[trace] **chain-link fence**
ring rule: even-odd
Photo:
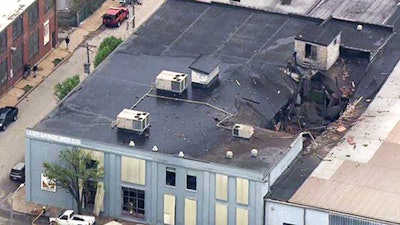
[[[92,0],[87,2],[81,6],[81,9],[76,12],[76,16],[77,26],[84,20],[94,13],[105,1],[106,0]]]

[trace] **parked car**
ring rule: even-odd
[[[112,7],[107,10],[107,12],[102,16],[103,20],[103,25],[110,27],[117,26],[115,27],[119,27],[124,20],[129,18],[129,12],[128,8],[122,7]]]
[[[17,162],[12,168],[9,175],[10,180],[18,181],[19,182],[24,183],[25,181],[25,163],[23,162]]]
[[[91,225],[95,224],[95,217],[91,216],[81,215],[75,215],[73,210],[66,210],[64,213],[57,218],[49,218],[49,220],[50,224],[65,225]]]
[[[9,106],[1,108],[0,109],[0,129],[4,131],[5,131],[8,125],[12,122],[17,120],[18,110],[18,108]]]

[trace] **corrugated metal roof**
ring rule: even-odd
[[[1,4],[0,11],[0,32],[2,31],[10,24],[29,7],[32,3],[36,1],[37,0],[13,0],[11,1],[7,1],[7,3]]]
[[[400,133],[400,88],[400,63],[398,63],[383,87],[356,125],[348,132],[347,137],[351,135],[356,141],[356,147],[344,141],[331,150],[326,159],[316,168],[312,174],[297,191],[289,201],[295,203],[331,210],[389,222],[400,223],[400,178]]]

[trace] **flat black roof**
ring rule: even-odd
[[[318,25],[312,25],[307,27],[303,30],[296,36],[296,40],[300,40],[313,43],[318,44],[325,46],[329,45],[341,32],[341,30],[339,29],[327,29]]]
[[[196,159],[225,164],[237,167],[264,172],[280,159],[295,137],[262,129],[268,126],[270,121],[292,96],[295,83],[290,77],[282,75],[281,70],[292,55],[294,48],[294,38],[304,27],[318,24],[316,20],[217,4],[205,4],[188,1],[179,1],[169,0],[144,25],[109,57],[82,83],[81,88],[77,90],[34,127],[35,130],[102,142],[115,145],[128,146],[129,140],[134,140],[137,148],[150,151],[153,145],[157,145],[161,153],[174,154],[184,150],[185,155]],[[167,95],[151,89],[156,76],[163,70],[190,73],[189,65],[201,54],[209,55],[221,60],[219,78],[218,82],[210,89],[199,89],[190,87],[180,96],[171,96],[182,100],[175,100],[160,98],[154,95]],[[148,137],[141,136],[111,128],[111,123],[122,109],[131,107],[144,96],[143,100],[136,104],[135,110],[150,112],[150,126]],[[232,137],[231,131],[215,126],[228,115],[224,111],[235,115],[223,124],[230,127],[235,123],[250,124],[257,127],[255,136],[249,141]],[[235,155],[233,160],[225,160],[225,150],[232,150]],[[258,148],[260,157],[255,159],[250,157],[251,148]],[[221,110],[205,105],[187,102],[186,100],[203,102],[217,107]],[[145,96],[147,92],[153,94]]]

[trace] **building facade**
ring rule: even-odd
[[[55,0],[20,0],[8,4],[7,8],[0,11],[4,15],[0,24],[0,95],[11,87],[24,75],[24,64],[34,65],[54,47],[57,45],[57,26],[56,5]]]
[[[72,197],[64,190],[56,186],[49,187],[48,182],[43,175],[43,162],[56,162],[60,151],[64,149],[72,149],[76,148],[85,149],[91,153],[92,158],[98,161],[98,166],[104,167],[104,176],[99,185],[90,190],[85,190],[85,208],[88,213],[101,211],[103,215],[118,218],[143,222],[151,224],[180,224],[193,225],[198,224],[235,225],[262,225],[264,218],[264,196],[273,182],[302,149],[302,136],[295,138],[287,152],[266,176],[257,172],[213,163],[194,160],[128,147],[113,146],[96,142],[45,133],[27,129],[26,172],[26,201],[66,208],[76,208]]]

